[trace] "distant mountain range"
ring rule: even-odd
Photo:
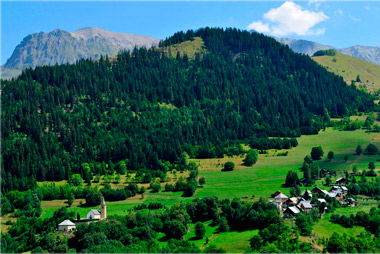
[[[340,53],[358,58],[375,64],[380,65],[380,47],[376,47],[364,46],[357,45],[346,48],[337,48],[332,46],[320,44],[319,43],[305,40],[284,38],[274,38],[282,44],[288,45],[294,52],[301,53],[309,55],[313,55],[317,50],[334,49]]]
[[[132,34],[111,32],[95,27],[89,27],[80,29],[74,32],[70,32],[59,29],[54,30],[48,33],[41,32],[32,34],[25,37],[19,45],[15,49],[12,55],[1,68],[2,74],[2,78],[9,78],[18,75],[24,69],[29,67],[33,68],[37,66],[70,63],[75,63],[77,60],[85,58],[99,59],[101,55],[115,56],[122,49],[132,50],[135,46],[140,47],[149,47],[158,45],[160,40],[149,36],[145,36]]]
[[[22,70],[29,67],[33,68],[37,66],[70,63],[75,63],[77,60],[86,58],[99,59],[101,55],[115,56],[120,50],[125,49],[130,50],[136,47],[146,47],[157,46],[160,40],[152,37],[132,34],[111,32],[95,27],[89,27],[80,29],[74,32],[70,32],[59,29],[54,30],[48,33],[41,32],[32,34],[25,37],[21,43],[16,47],[12,55],[1,68],[1,78],[9,78],[14,77],[20,74]],[[282,38],[274,38],[281,43],[288,45],[293,51],[309,55],[313,55],[316,51],[332,48],[341,53],[368,61],[375,64],[380,65],[380,47],[354,46],[342,49],[305,40]]]

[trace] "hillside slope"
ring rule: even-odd
[[[63,30],[57,29],[47,33],[42,32],[33,34],[26,36],[23,40],[15,49],[12,55],[2,67],[2,77],[6,78],[20,72],[24,69],[29,67],[33,68],[37,66],[72,63],[80,59],[92,58],[93,59],[99,59],[101,55],[115,56],[121,49],[132,50],[135,46],[142,47],[148,47],[158,45],[159,40],[152,37],[132,34],[110,32],[96,27],[89,27],[80,29],[74,32],[68,32]]]
[[[330,71],[340,76],[342,76],[347,84],[351,84],[352,80],[356,81],[357,75],[359,75],[361,82],[358,82],[357,85],[363,85],[367,87],[368,91],[374,91],[380,89],[380,66],[360,59],[343,54],[337,52],[336,56],[327,56],[329,55],[313,57],[311,58],[328,69]]]
[[[169,167],[176,168],[184,150],[192,157],[205,158],[222,157],[229,145],[243,141],[247,142],[259,139],[265,141],[270,137],[288,137],[316,133],[327,124],[330,117],[338,117],[359,111],[373,110],[372,97],[353,86],[347,86],[343,79],[328,71],[307,56],[296,54],[270,37],[235,29],[206,29],[177,33],[160,44],[160,49],[138,49],[131,54],[127,52],[122,53],[112,60],[102,58],[98,61],[84,60],[72,65],[46,66],[25,70],[16,80],[2,81],[2,168],[7,177],[2,179],[2,189],[26,189],[36,181],[67,179],[72,173],[81,173],[86,179],[96,175],[112,174],[120,169],[115,166],[122,160],[129,171],[134,171],[140,174],[149,171],[155,176],[165,173]],[[179,49],[185,48],[194,53],[194,60],[184,56],[173,57],[161,52],[168,48]],[[91,169],[83,168],[83,163],[91,163]]]
[[[298,39],[283,38],[279,38],[275,37],[275,39],[281,43],[289,46],[295,52],[309,55],[313,55],[316,51],[330,49],[334,49],[338,52],[347,55],[355,57],[369,62],[380,66],[380,47],[363,46],[357,45],[346,48],[337,48],[332,46],[326,45],[321,44],[316,42]]]

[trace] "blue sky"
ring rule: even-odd
[[[242,29],[252,28],[270,35],[293,38],[300,38],[338,47],[348,47],[353,45],[380,46],[380,35],[379,31],[380,17],[380,1],[346,1],[311,0],[309,1],[238,1],[209,2],[205,1],[197,2],[193,1],[139,2],[120,1],[114,2],[97,2],[81,1],[51,2],[45,1],[35,2],[1,1],[1,64],[5,63],[6,59],[10,57],[15,47],[29,34],[42,31],[49,32],[57,28],[69,31],[74,31],[83,27],[96,26],[110,31],[148,35],[158,38],[163,39],[180,30],[195,29],[206,26],[213,27],[236,27]]]

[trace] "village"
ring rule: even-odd
[[[306,190],[302,191],[300,196],[296,197],[289,197],[279,191],[275,192],[270,198],[269,202],[277,206],[281,213],[284,218],[292,218],[301,212],[308,213],[313,209],[319,209],[320,214],[328,212],[327,202],[326,199],[332,200],[337,200],[341,205],[346,206],[350,206],[352,207],[356,205],[356,200],[347,196],[348,190],[346,186],[343,185],[347,182],[345,178],[338,178],[335,183],[336,185],[332,186],[329,191],[322,189],[317,186],[310,190]]]

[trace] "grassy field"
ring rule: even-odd
[[[190,224],[188,233],[185,235],[184,239],[188,240],[193,243],[202,250],[206,248],[211,245],[214,245],[219,248],[223,248],[228,253],[244,253],[250,246],[249,241],[254,235],[258,234],[259,230],[250,230],[239,232],[236,231],[219,233],[216,226],[210,226],[211,221],[209,221],[204,223],[206,227],[206,233],[203,239],[197,239],[195,236],[195,224]],[[167,244],[164,233],[160,233],[157,238],[161,245],[165,245]]]
[[[359,75],[361,80],[361,84],[367,86],[368,90],[372,91],[380,89],[380,66],[368,62],[357,58],[342,54],[338,53],[337,52],[336,56],[325,56],[311,57],[318,63],[327,68],[327,70],[332,72],[338,75],[343,77],[347,84],[351,84],[351,80],[356,80],[357,75]],[[336,61],[332,61],[335,57]]]
[[[268,197],[273,193],[279,189],[287,195],[291,189],[281,187],[285,180],[286,175],[289,170],[297,170],[302,175],[299,169],[302,165],[304,157],[309,154],[313,146],[322,146],[326,157],[329,150],[335,152],[335,159],[331,160],[323,159],[317,162],[321,168],[332,168],[337,169],[342,175],[344,170],[351,170],[353,165],[357,165],[359,170],[368,168],[369,161],[375,161],[379,158],[375,156],[362,155],[358,156],[354,154],[356,146],[361,144],[364,149],[370,143],[376,144],[380,148],[380,135],[376,133],[367,133],[363,130],[346,132],[335,130],[329,128],[316,135],[309,135],[298,138],[299,145],[295,148],[289,150],[288,156],[276,156],[273,151],[267,155],[259,155],[259,161],[253,166],[248,168],[241,165],[243,161],[241,157],[218,159],[213,159],[193,160],[199,165],[200,175],[206,177],[206,185],[197,191],[195,197],[201,197],[213,195],[220,198],[247,197],[254,195],[257,197]],[[237,171],[223,172],[221,170],[225,161],[233,161],[237,167]],[[348,161],[344,161],[344,155],[348,155]],[[379,170],[379,162],[377,166]]]
[[[338,208],[333,213],[329,214],[329,213],[325,214],[323,218],[317,223],[313,227],[313,233],[319,237],[323,237],[327,238],[331,236],[334,232],[341,234],[346,234],[351,237],[355,237],[361,233],[366,231],[364,227],[356,226],[352,228],[346,228],[338,224],[330,222],[330,218],[332,214],[336,214],[348,216],[357,214],[357,212],[362,211],[368,213],[372,207],[377,207],[377,201],[371,200],[368,205],[361,205],[356,207],[352,207]]]
[[[189,58],[190,59],[195,59],[195,54],[198,53],[207,53],[207,51],[204,45],[204,42],[202,38],[198,37],[194,37],[194,40],[191,40],[183,42],[178,44],[172,45],[166,48],[165,49],[165,53],[169,53],[171,57],[176,57],[178,52],[179,52],[182,57],[185,52]]]

